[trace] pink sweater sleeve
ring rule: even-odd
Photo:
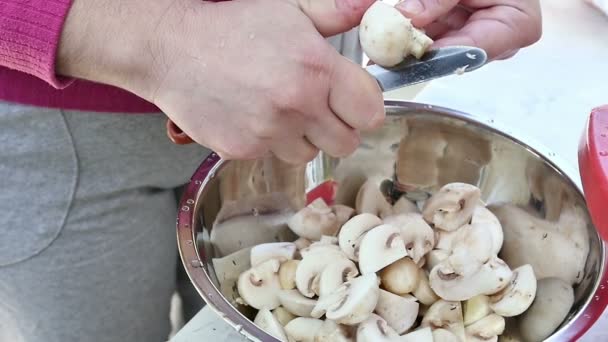
[[[61,32],[66,17],[71,4],[71,0],[0,0],[0,65],[15,70],[32,75],[45,81],[57,89],[64,88],[69,84],[69,79],[57,77],[55,73],[55,59]]]

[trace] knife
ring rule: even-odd
[[[388,68],[382,67],[378,65],[371,65],[365,68],[377,81],[383,92],[385,92],[399,88],[436,79],[441,77],[473,71],[484,65],[487,61],[487,54],[483,49],[467,46],[451,46],[428,51],[420,60],[412,56],[407,57],[404,61],[396,66]]]

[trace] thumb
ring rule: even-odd
[[[364,12],[368,9],[375,0],[294,0],[298,6],[312,21],[317,29],[323,36],[328,37],[345,32],[359,25]]]
[[[404,15],[412,20],[412,23],[415,27],[422,28],[435,21],[442,16],[447,14],[450,11],[461,1],[459,0],[403,0],[396,5],[395,7],[401,11]]]

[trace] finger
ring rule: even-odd
[[[335,55],[330,82],[329,99],[329,107],[341,120],[352,128],[359,130],[373,129],[379,126],[384,120],[385,114],[383,97],[380,87],[375,79],[359,65],[341,56],[336,51]]]
[[[321,150],[333,157],[344,157],[352,153],[358,146],[360,142],[360,138],[358,132],[347,125],[328,109],[328,115],[319,115],[319,119],[315,122],[311,122],[306,129],[306,135],[309,141]]]
[[[359,24],[364,13],[371,5],[376,0],[293,0],[299,7],[313,22],[317,30],[326,37],[331,36],[348,31]]]
[[[271,147],[272,153],[278,158],[290,164],[297,165],[306,163],[315,158],[319,151],[319,149],[313,145],[304,137],[294,137],[286,139],[278,140],[273,143]]]
[[[440,37],[448,32],[460,29],[465,25],[471,14],[471,12],[463,8],[459,7],[455,7],[454,9],[447,14],[439,18],[434,22],[424,27],[425,34],[434,39],[436,39]]]
[[[435,21],[442,16],[446,15],[449,12],[458,4],[460,0],[405,0],[394,6],[401,11],[404,15],[412,20],[412,23],[415,27],[422,28]]]

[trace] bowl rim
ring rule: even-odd
[[[236,330],[250,340],[257,341],[280,341],[261,329],[228,302],[213,282],[200,257],[201,254],[196,244],[194,227],[195,221],[194,209],[200,205],[197,201],[206,189],[208,184],[223,167],[229,163],[212,151],[202,162],[186,185],[179,204],[176,225],[178,251],[188,277],[199,294],[213,311]],[[445,107],[424,103],[390,99],[385,99],[384,103],[388,113],[393,108],[405,112],[429,111],[448,117],[458,119],[494,133],[516,143],[543,160],[570,183],[584,199],[584,196],[580,182],[580,177],[565,160],[531,137],[516,133],[511,129],[494,119],[488,119]],[[607,246],[596,231],[600,244],[600,274],[597,278],[589,296],[582,305],[582,309],[546,341],[573,341],[581,337],[599,318],[608,304],[608,273],[605,268],[608,263]]]

